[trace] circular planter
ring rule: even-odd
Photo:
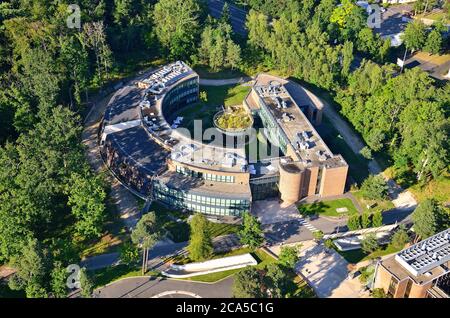
[[[242,136],[247,135],[250,133],[254,123],[253,117],[250,114],[249,116],[251,120],[251,121],[248,126],[249,127],[241,128],[231,128],[225,129],[219,126],[218,124],[218,120],[224,113],[224,111],[220,111],[214,115],[213,121],[215,128],[224,134],[235,137],[239,137]]]

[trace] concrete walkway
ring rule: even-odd
[[[306,280],[316,293],[318,297],[325,298],[360,298],[369,297],[368,293],[362,291],[362,286],[358,278],[352,279],[348,279],[349,272],[348,265],[344,258],[333,250],[329,251],[325,249],[322,245],[318,245],[313,241],[306,241],[301,244],[299,255],[301,260],[295,265],[295,271]],[[280,250],[274,249],[275,254]]]
[[[237,77],[239,78],[223,79],[200,79],[200,85],[209,86],[223,86],[228,85],[241,84],[249,82],[249,81],[253,79],[249,77]]]

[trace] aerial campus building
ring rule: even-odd
[[[409,247],[405,249],[393,256],[383,260],[377,264],[374,284],[374,288],[381,288],[390,296],[396,298],[449,298],[450,292],[450,228],[431,237]]]
[[[297,84],[274,76],[263,74],[258,75],[251,90],[241,105],[252,118],[252,125],[260,125],[269,142],[276,145],[281,150],[281,155],[249,159],[249,142],[233,143],[231,147],[192,137],[182,131],[184,118],[178,114],[199,100],[199,76],[185,63],[179,61],[142,76],[132,85],[121,88],[112,98],[107,108],[99,133],[101,154],[106,164],[120,181],[141,197],[149,197],[171,207],[215,215],[239,216],[246,211],[250,211],[252,201],[278,196],[284,204],[289,205],[309,196],[323,197],[342,194],[345,188],[348,166],[342,156],[333,154],[312,125],[321,123],[323,103],[310,92]],[[238,136],[239,132],[223,131],[216,127],[215,132],[227,138]]]

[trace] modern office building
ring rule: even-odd
[[[199,96],[199,76],[183,62],[176,62],[144,75],[132,86],[126,86],[116,93],[108,105],[99,134],[101,152],[105,162],[118,179],[138,195],[145,198],[149,196],[169,206],[207,214],[240,216],[244,211],[250,211],[252,201],[277,196],[286,204],[292,204],[304,197],[312,195],[323,196],[342,194],[344,190],[348,167],[342,157],[333,155],[312,125],[321,123],[323,105],[313,94],[297,84],[273,76],[262,74],[257,77],[251,91],[243,102],[243,106],[255,119],[259,119],[264,132],[270,143],[277,145],[282,153],[252,161],[248,155],[248,144],[234,144],[230,146],[205,142],[184,134],[181,130],[183,118],[178,115],[186,106],[196,102]]]
[[[297,84],[280,78],[265,74],[260,74],[257,78],[251,92],[244,102],[254,116],[259,116],[265,128],[267,138],[273,144],[278,145],[284,156],[277,162],[279,179],[278,186],[281,198],[287,205],[296,202],[305,197],[316,195],[322,197],[338,195],[344,192],[348,170],[348,166],[342,156],[333,154],[317,132],[312,123],[317,125],[321,123],[323,105],[321,101],[309,91]]]
[[[390,296],[396,298],[449,298],[450,292],[450,229],[448,229],[405,249],[393,256],[381,261],[377,264],[374,284],[374,288],[381,288]]]

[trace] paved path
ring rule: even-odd
[[[364,146],[364,144],[359,137],[353,130],[348,123],[343,120],[336,110],[325,101],[326,100],[321,99],[324,104],[324,111],[323,113],[338,131],[343,138],[354,153],[358,155],[360,151]],[[401,210],[412,211],[417,204],[417,203],[413,196],[409,191],[405,191],[391,179],[386,178],[389,186],[389,193],[393,203],[396,208]],[[376,160],[372,160],[369,164],[369,172],[375,175],[382,174],[382,170]]]
[[[93,170],[97,173],[107,170],[100,155],[97,139],[97,135],[101,120],[107,106],[113,95],[108,95],[108,96],[94,103],[90,112],[85,121],[85,126],[82,135],[82,141],[86,148],[86,156]],[[115,205],[117,210],[124,221],[127,227],[131,227],[136,224],[140,212],[135,198],[115,177],[108,173],[107,176],[107,180],[111,187],[110,197]]]
[[[343,257],[333,250],[329,251],[325,249],[322,245],[318,245],[314,242],[311,241],[302,243],[300,254],[300,261],[296,264],[295,269],[298,274],[306,279],[306,280],[316,293],[318,297],[325,298],[358,298],[369,297],[368,293],[362,291],[362,286],[358,278],[352,279],[348,279],[349,269],[348,264]]]
[[[199,80],[200,85],[209,86],[221,86],[237,84],[241,83],[241,84],[249,82],[249,81],[253,79],[249,77],[237,77],[239,78],[223,79],[204,79],[200,78],[200,82]]]
[[[160,271],[165,270],[170,266],[171,261],[177,256],[183,256],[187,255],[186,247],[188,246],[188,242],[172,243],[159,242],[149,253],[148,268],[151,269]],[[108,267],[119,263],[119,253],[110,253],[91,257],[86,259],[81,262],[81,266],[85,267],[89,270],[95,270]],[[235,234],[234,234],[217,237],[213,239],[213,245],[216,252],[225,252],[237,248],[241,246],[240,242]]]
[[[128,278],[120,280],[99,289],[94,292],[94,297],[103,298],[151,298],[168,291],[173,291],[184,292],[183,298],[192,297],[185,294],[196,295],[203,298],[231,298],[232,294],[232,288],[233,278],[231,277],[212,284],[180,280],[162,279],[156,279],[149,277],[136,277],[134,278]]]

